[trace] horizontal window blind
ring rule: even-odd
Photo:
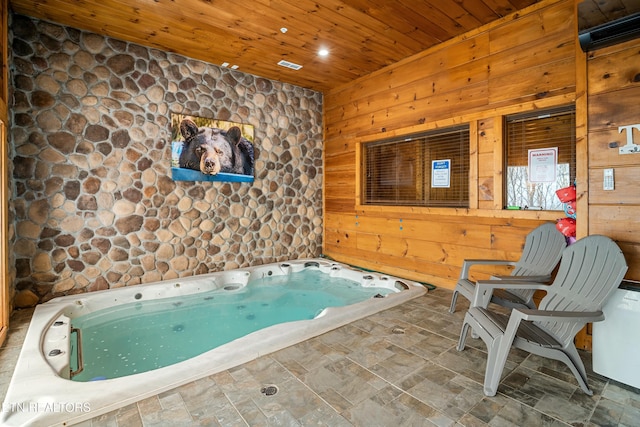
[[[575,108],[572,106],[531,113],[507,116],[505,122],[505,150],[506,176],[505,188],[507,205],[526,208],[557,210],[562,209],[562,205],[555,196],[555,190],[565,187],[574,182],[576,173],[575,168],[576,159],[575,146]],[[529,150],[540,150],[557,148],[557,165],[555,173],[555,182],[542,183],[533,181],[529,175]]]
[[[361,187],[363,204],[370,205],[468,207],[469,167],[469,130],[467,126],[444,129],[398,138],[367,143],[363,146]],[[435,183],[433,179],[433,161],[441,162],[446,161],[446,168],[438,170]]]

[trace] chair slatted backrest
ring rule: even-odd
[[[545,297],[540,301],[539,310],[546,310],[582,312],[601,310],[602,306],[606,300],[620,284],[628,268],[623,253],[616,243],[606,236],[592,235],[581,239],[566,249],[563,253],[558,272]],[[583,325],[551,322],[534,322],[564,342],[568,339],[572,339]]]
[[[534,276],[538,275],[542,276],[551,274],[561,258],[563,249],[566,247],[566,239],[556,228],[555,224],[548,222],[539,226],[527,235],[521,257],[512,271],[511,275],[516,276]]]

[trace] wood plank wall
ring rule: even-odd
[[[574,0],[542,2],[517,16],[513,16],[395,65],[325,95],[325,223],[324,252],[335,259],[453,289],[463,258],[517,258],[527,232],[542,221],[556,219],[554,213],[502,211],[502,125],[503,115],[575,102],[576,116],[578,204],[578,238],[595,233],[612,237],[622,248],[629,266],[626,279],[640,281],[640,190],[640,154],[620,155],[617,146],[626,144],[626,135],[618,133],[618,127],[640,123],[636,100],[640,98],[640,39],[585,54],[576,43]],[[360,143],[386,136],[404,134],[469,121],[471,130],[470,209],[366,208],[357,204],[357,152]],[[591,350],[591,324],[575,337],[578,348]],[[615,191],[602,190],[603,168],[615,169]],[[634,142],[640,145],[640,131],[634,129]],[[485,278],[488,272],[478,271],[472,277]]]
[[[637,103],[640,98],[640,38],[631,41],[595,51],[588,55],[587,62],[588,123],[589,191],[588,234],[605,234],[616,240],[625,254],[629,268],[626,278],[640,281],[640,153],[620,155],[619,148],[627,143],[627,131],[620,133],[618,127],[636,124],[640,126],[640,110]],[[603,172],[605,168],[614,168],[615,189],[611,191],[603,191]],[[640,129],[633,129],[634,143],[640,145]]]
[[[576,94],[576,45],[574,0],[548,0],[434,48],[325,94],[325,220],[324,253],[334,259],[452,289],[464,258],[493,258],[518,259],[526,233],[543,221],[552,221],[565,215],[560,212],[503,211],[502,180],[502,125],[503,115],[574,103]],[[357,204],[357,151],[360,143],[385,137],[412,133],[458,123],[469,123],[471,131],[470,209],[364,207]],[[486,278],[486,272],[476,272],[474,278]]]

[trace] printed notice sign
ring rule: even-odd
[[[529,181],[533,183],[547,183],[556,181],[556,172],[558,148],[537,149],[528,151],[528,159]]]
[[[432,173],[431,188],[450,188],[450,182],[451,160],[447,159],[448,160],[436,160],[432,161]]]

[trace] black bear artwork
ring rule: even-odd
[[[246,175],[254,175],[254,149],[250,141],[243,137],[240,129],[236,125],[227,130],[210,127],[198,127],[192,120],[183,119],[180,124],[180,133],[184,139],[182,149],[179,158],[179,167],[200,171],[206,175],[216,175],[220,173],[226,173]]]

